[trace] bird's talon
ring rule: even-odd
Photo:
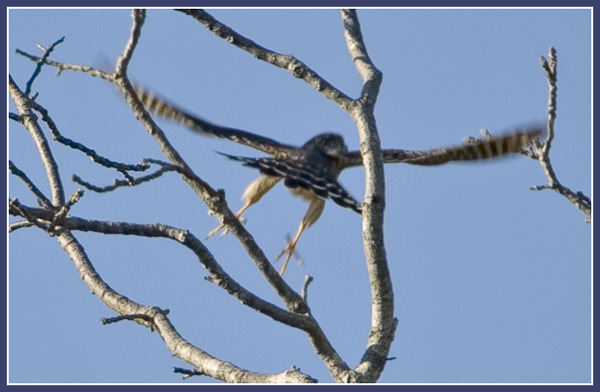
[[[284,273],[291,258],[295,253],[295,243],[291,241],[290,242],[290,238],[287,238],[287,244],[285,248],[277,255],[276,260],[277,260],[281,259],[283,255],[287,254],[287,255],[284,262],[280,272],[281,277]]]
[[[279,261],[282,257],[284,255],[287,253],[290,258],[293,253],[293,251],[290,251],[287,247],[279,253],[276,258],[277,261]]]
[[[279,260],[284,254],[289,253],[290,257],[295,251],[295,245],[291,240],[289,233],[286,237],[286,239],[287,243],[284,249],[277,255],[276,260]]]

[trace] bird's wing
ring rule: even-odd
[[[545,127],[540,125],[536,126],[509,131],[486,139],[475,139],[466,144],[444,148],[418,151],[395,149],[382,149],[383,163],[404,163],[418,165],[439,165],[454,161],[474,161],[490,159],[513,153],[517,153],[530,146],[543,135]],[[345,154],[342,160],[342,168],[346,168],[362,165],[362,158],[359,151],[353,151]]]
[[[144,89],[138,86],[136,89],[138,96],[146,108],[154,114],[169,120],[180,123],[188,128],[205,136],[215,137],[228,140],[256,149],[273,156],[284,157],[290,154],[298,148],[280,143],[272,139],[243,130],[219,126],[188,113],[163,99],[157,96],[152,92]]]

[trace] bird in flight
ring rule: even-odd
[[[287,255],[280,272],[283,275],[294,252],[300,237],[305,230],[317,221],[323,211],[327,198],[331,200],[342,207],[351,209],[361,215],[362,207],[338,181],[339,176],[344,169],[363,165],[360,151],[349,151],[342,136],[334,133],[325,133],[317,135],[300,147],[284,144],[272,139],[243,130],[219,126],[193,115],[158,97],[150,91],[137,87],[138,96],[146,108],[151,112],[166,119],[177,122],[202,135],[229,140],[266,153],[270,157],[254,158],[219,153],[230,159],[240,162],[245,166],[259,170],[261,175],[248,186],[243,193],[244,206],[234,214],[239,218],[251,206],[256,203],[281,180],[291,192],[309,202],[309,206],[295,236],[286,246],[277,258]],[[450,147],[419,151],[396,149],[382,149],[383,163],[405,163],[417,165],[439,165],[453,161],[476,161],[494,158],[508,154],[522,152],[540,138],[544,130],[543,125],[539,125],[505,132],[493,137],[472,140],[468,143]],[[222,224],[209,233],[208,238],[223,229],[223,236],[228,232]]]

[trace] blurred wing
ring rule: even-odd
[[[493,136],[487,139],[475,139],[465,144],[459,146],[416,152],[414,157],[410,156],[413,152],[407,153],[403,161],[404,163],[420,165],[438,165],[453,161],[475,161],[491,159],[514,153],[518,153],[522,151],[533,144],[535,140],[539,139],[545,128],[540,127],[511,131],[499,136]],[[384,157],[386,163],[395,162],[388,160],[386,162]]]
[[[457,146],[421,151],[416,151],[396,149],[383,149],[382,154],[384,163],[404,163],[418,165],[439,165],[454,161],[474,161],[490,159],[513,153],[519,153],[533,144],[535,140],[541,137],[546,127],[539,126],[510,131],[487,139],[476,139],[468,143]],[[348,153],[344,156],[342,166],[345,168],[362,165],[362,158],[358,151]]]
[[[242,130],[218,126],[186,112],[167,102],[150,91],[145,90],[138,86],[137,89],[138,96],[143,104],[150,112],[169,120],[180,123],[188,128],[205,136],[214,137],[228,140],[256,149],[273,156],[285,157],[298,148],[291,146],[282,144],[272,139]]]

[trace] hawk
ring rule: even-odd
[[[244,206],[234,214],[239,218],[251,206],[256,203],[281,180],[292,193],[308,201],[309,206],[295,236],[277,257],[278,259],[287,254],[280,273],[284,274],[290,259],[303,232],[318,220],[323,211],[326,199],[330,199],[341,207],[348,208],[361,215],[362,207],[338,181],[339,176],[344,169],[363,165],[360,151],[349,151],[341,135],[333,133],[324,133],[315,136],[300,147],[284,144],[272,139],[243,130],[219,126],[191,114],[169,103],[151,92],[138,87],[138,96],[147,109],[160,117],[180,123],[190,129],[203,135],[232,141],[266,153],[270,157],[254,158],[219,153],[229,159],[240,162],[245,166],[259,170],[261,175],[248,186],[243,193]],[[505,132],[497,136],[484,139],[475,139],[466,144],[422,151],[395,149],[382,149],[383,163],[405,163],[417,165],[439,165],[453,161],[474,161],[483,160],[523,151],[540,138],[544,128],[541,125]],[[224,229],[223,236],[228,232],[222,224],[209,233],[209,237]]]

